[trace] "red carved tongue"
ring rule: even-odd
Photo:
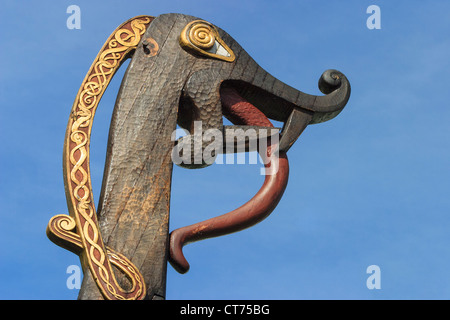
[[[221,98],[224,116],[235,125],[248,125],[266,127],[273,127],[273,125],[267,117],[258,109],[250,103],[241,97],[235,89],[231,88],[221,88]]]

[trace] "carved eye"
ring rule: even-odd
[[[229,62],[233,62],[235,60],[235,56],[233,52],[224,42],[221,38],[216,28],[211,24],[202,20],[198,20],[188,23],[181,33],[179,41],[181,46],[186,50],[193,51],[202,55],[222,60]]]

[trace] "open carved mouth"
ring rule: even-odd
[[[216,130],[221,130],[219,140],[216,135],[215,142],[220,141],[211,157],[212,161],[195,161],[204,157],[203,134],[195,134],[195,119],[201,119],[199,108],[194,104],[190,98],[183,95],[180,100],[178,116],[178,124],[190,132],[189,136],[180,138],[177,142],[179,157],[182,157],[179,149],[189,149],[191,154],[188,158],[184,157],[185,161],[175,163],[184,167],[193,168],[201,168],[211,164],[218,153],[233,153],[253,151],[258,151],[259,142],[263,139],[269,144],[276,137],[278,149],[287,152],[308,125],[325,121],[334,117],[342,110],[350,91],[348,82],[342,74],[335,70],[326,70],[319,80],[319,89],[327,95],[322,97],[308,95],[287,86],[275,79],[270,91],[242,80],[226,80],[221,82],[219,90],[222,115],[231,122],[233,126],[223,126],[218,122]],[[282,128],[275,128],[269,119],[284,123]]]
[[[237,80],[224,81],[221,87],[221,93],[222,103],[226,103],[229,96],[234,96],[239,95],[239,97],[256,107],[268,118],[277,121],[284,121],[289,115],[292,110],[296,105],[280,97],[261,88],[246,82]]]

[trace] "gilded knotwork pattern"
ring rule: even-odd
[[[89,268],[104,297],[108,299],[142,299],[146,294],[144,279],[137,269],[127,258],[104,245],[99,229],[93,197],[89,165],[89,146],[91,129],[95,111],[103,94],[116,71],[131,51],[135,49],[153,18],[149,16],[139,16],[128,21],[117,28],[107,41],[93,63],[82,84],[73,105],[67,129],[64,150],[64,172],[66,195],[68,199],[70,216],[58,215],[51,219],[46,232],[52,240],[74,252],[80,251],[81,262],[84,266]],[[132,283],[132,288],[125,291],[118,285],[111,268],[112,263],[126,274]]]

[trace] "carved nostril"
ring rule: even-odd
[[[143,40],[142,43],[143,49],[145,54],[150,56],[151,57],[155,56],[158,52],[159,50],[159,46],[157,42],[153,38],[149,37],[149,38]]]
[[[149,44],[147,40],[144,40],[143,43],[143,47],[144,53],[148,55],[149,53],[150,55],[150,49],[148,47]]]

